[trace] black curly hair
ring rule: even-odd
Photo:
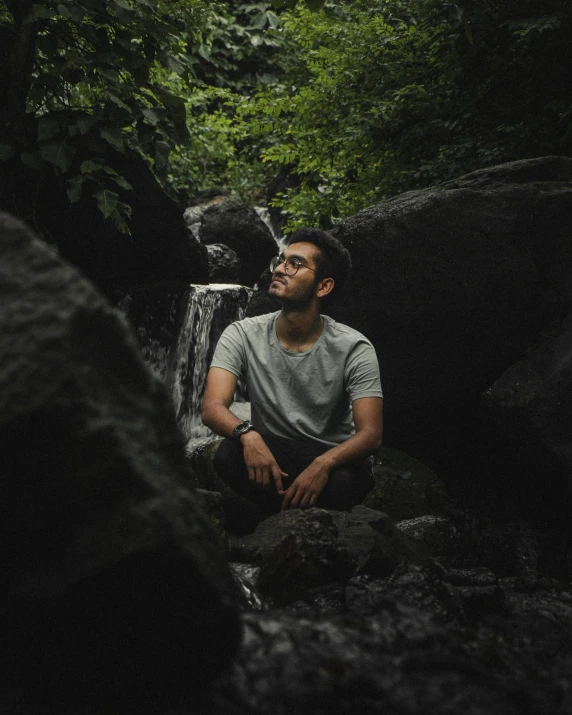
[[[301,242],[311,243],[320,250],[315,259],[316,267],[316,279],[333,278],[335,286],[332,292],[323,299],[323,305],[327,305],[342,292],[351,272],[351,258],[348,251],[341,242],[326,232],[316,228],[302,227],[285,237],[285,246],[289,246],[294,243]]]

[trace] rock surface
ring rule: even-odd
[[[224,244],[234,251],[240,260],[239,281],[242,285],[253,286],[276,253],[276,244],[269,230],[255,210],[235,199],[230,198],[208,206],[203,214],[200,232],[200,240],[204,245],[217,244]]]
[[[353,325],[371,339],[379,353],[386,398],[386,444],[415,455],[434,467],[456,495],[489,501],[489,507],[506,511],[519,488],[520,464],[499,463],[499,455],[488,443],[491,425],[481,418],[478,396],[529,350],[559,328],[572,303],[572,158],[546,157],[492,167],[428,189],[406,193],[366,209],[336,226],[331,232],[349,248],[355,266],[349,296]],[[536,469],[531,479],[543,480],[542,469]],[[543,514],[559,505],[552,499]]]
[[[233,250],[223,244],[214,243],[207,246],[209,270],[209,283],[239,283],[240,263],[239,258]]]
[[[329,511],[314,508],[306,511],[288,510],[263,520],[252,534],[233,543],[231,550],[231,559],[254,564],[260,568],[256,585],[276,602],[284,603],[307,596],[312,590],[329,583],[346,583],[351,576],[360,573],[376,575],[388,575],[403,559],[414,560],[429,554],[421,547],[415,550],[414,542],[397,530],[385,514],[358,505],[349,513]]]
[[[364,505],[387,513],[394,522],[423,516],[428,514],[446,516],[455,508],[443,482],[422,462],[398,450],[382,447],[374,457],[374,472],[375,487],[364,500]]]
[[[492,574],[476,572],[457,575],[463,583],[448,583],[456,575],[438,570],[434,572],[404,571],[387,581],[383,595],[376,591],[377,604],[371,608],[371,600],[358,606],[359,592],[369,600],[372,586],[365,590],[358,584],[348,588],[348,602],[356,612],[323,618],[277,612],[244,614],[244,639],[231,671],[222,677],[202,705],[203,711],[226,715],[241,713],[259,715],[327,715],[331,713],[376,715],[381,712],[391,715],[446,715],[461,713],[469,715],[568,715],[572,703],[570,687],[570,651],[572,644],[572,593],[547,586],[533,594],[520,593],[509,580],[499,584]],[[480,606],[466,625],[463,610],[471,604]],[[421,600],[413,605],[408,604],[416,595]]]
[[[134,706],[176,696],[200,688],[230,662],[238,639],[234,584],[210,525],[188,487],[191,476],[167,391],[147,370],[123,319],[80,274],[30,234],[23,224],[6,215],[0,215],[0,451],[3,472],[0,529],[2,545],[1,636],[0,671],[19,695],[13,711],[26,712],[26,699],[32,692],[43,702],[58,702],[57,712],[88,702],[93,708],[124,700]]]

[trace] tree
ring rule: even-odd
[[[569,48],[572,15],[567,2],[560,0],[495,3],[491,1],[455,3],[438,0],[378,0],[374,2],[359,0],[349,3],[326,3],[323,12],[313,14],[301,4],[284,17],[285,33],[296,48],[291,54],[291,66],[281,85],[261,91],[251,106],[251,121],[266,142],[262,160],[285,168],[300,177],[300,186],[274,200],[290,216],[289,229],[301,224],[328,226],[374,202],[403,191],[424,186],[495,163],[550,153],[569,153],[572,149],[570,122],[572,110],[566,79],[571,75],[572,65]]]
[[[170,145],[185,142],[188,135],[184,99],[164,86],[158,79],[156,67],[163,66],[189,84],[193,76],[188,49],[189,42],[210,10],[202,0],[175,0],[168,3],[158,0],[3,0],[0,4],[0,28],[3,50],[0,60],[0,90],[4,99],[1,110],[0,159],[5,160],[19,156],[25,165],[40,169],[47,164],[60,174],[72,173],[68,181],[70,201],[77,201],[85,190],[95,198],[104,215],[112,218],[127,230],[128,204],[120,201],[118,189],[129,190],[129,185],[105,160],[105,145],[123,153],[127,145],[151,157],[156,174],[166,176]],[[88,151],[76,173],[77,138],[81,138]]]

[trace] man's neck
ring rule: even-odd
[[[290,309],[283,307],[278,317],[276,324],[276,331],[279,342],[285,349],[293,351],[303,352],[310,349],[317,340],[321,334],[323,326],[323,321],[319,312],[315,307],[308,307],[300,310],[294,309]]]

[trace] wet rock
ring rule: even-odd
[[[286,603],[306,595],[313,589],[321,589],[326,585],[346,582],[353,575],[360,572],[381,575],[390,573],[401,560],[420,558],[419,551],[415,551],[408,539],[395,529],[386,515],[363,507],[355,507],[351,514],[318,509],[300,510],[289,510],[270,517],[259,524],[254,533],[233,543],[230,558],[261,566],[257,584],[262,591],[271,595],[276,603]]]
[[[207,246],[209,271],[209,283],[239,283],[240,262],[236,252],[223,244],[214,243]]]
[[[202,423],[200,416],[201,403],[209,365],[220,334],[229,323],[240,318],[248,299],[248,289],[241,286],[223,285],[202,286],[177,283],[145,286],[116,295],[117,304],[125,314],[131,325],[146,363],[168,388],[173,400],[177,423],[187,440],[197,440],[213,434]]]
[[[487,569],[446,569],[436,562],[426,562],[422,564],[401,564],[387,579],[372,579],[367,576],[359,576],[352,579],[346,589],[346,603],[351,612],[364,616],[372,616],[395,602],[417,608],[429,613],[443,622],[475,623],[490,615],[505,613],[505,592],[501,589],[496,575]]]
[[[456,551],[459,538],[457,531],[452,522],[442,517],[429,515],[397,522],[395,527],[413,540],[423,545],[431,555],[446,564],[451,562]]]
[[[462,713],[472,715],[529,715],[535,713],[567,715],[570,703],[570,653],[572,634],[570,621],[555,626],[542,618],[540,628],[527,621],[521,625],[510,615],[496,614],[469,628],[390,597],[375,615],[328,618],[297,617],[273,611],[262,614],[246,614],[243,618],[243,640],[237,657],[230,671],[218,680],[215,688],[202,704],[203,711],[224,715],[247,713],[258,715],[326,715],[331,713],[413,715]],[[526,628],[530,626],[534,635],[527,639]],[[402,593],[408,592],[404,581]]]
[[[75,703],[95,708],[124,699],[134,704],[193,691],[203,686],[230,662],[238,637],[234,584],[210,524],[189,489],[189,467],[166,389],[146,368],[123,318],[80,274],[30,234],[21,223],[5,215],[0,216],[0,456],[3,470],[0,530],[2,545],[1,633],[0,670],[20,692],[58,702],[58,713]]]
[[[234,251],[240,260],[239,281],[242,285],[253,286],[276,253],[276,244],[269,230],[262,220],[255,211],[238,200],[230,198],[209,206],[203,214],[200,232],[200,238],[203,245],[218,244],[224,244]]]
[[[261,595],[256,586],[260,568],[236,562],[229,565],[237,587],[238,597],[242,610],[247,611],[261,611],[268,610],[272,604],[271,600]]]
[[[359,576],[352,579],[346,589],[346,601],[348,609],[355,614],[363,616],[371,616],[398,603],[419,609],[444,622],[462,617],[462,607],[455,593],[444,580],[444,571],[438,564],[429,563],[422,565],[408,565],[397,568],[391,577],[384,579],[373,579],[368,576]]]
[[[430,468],[422,462],[398,450],[383,447],[374,457],[374,470],[375,487],[364,500],[364,505],[387,513],[395,522],[431,514],[445,516],[453,511],[453,504],[444,484]]]

